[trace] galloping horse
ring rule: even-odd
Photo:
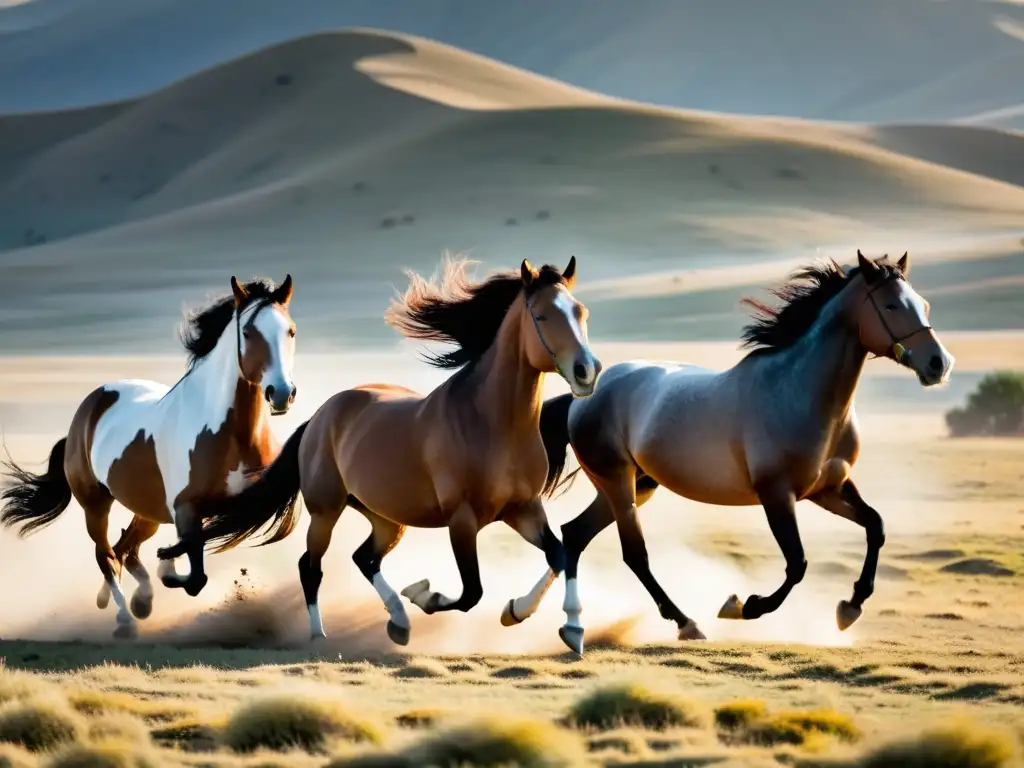
[[[563,547],[550,528],[540,498],[549,464],[540,432],[542,379],[545,372],[557,372],[567,380],[574,396],[589,396],[602,367],[587,345],[586,308],[571,295],[575,272],[575,256],[563,272],[549,265],[537,270],[524,260],[518,272],[498,273],[477,284],[467,279],[464,261],[447,261],[439,287],[410,272],[411,286],[387,311],[385,320],[407,337],[457,344],[453,351],[427,357],[436,367],[461,369],[426,396],[396,385],[368,384],[335,394],[287,440],[275,462],[238,496],[203,503],[204,540],[219,542],[218,552],[233,547],[273,521],[268,540],[279,540],[294,527],[300,490],[310,514],[306,551],[299,560],[299,574],[309,614],[312,639],[325,637],[318,601],[322,561],[340,514],[349,505],[368,519],[373,531],[352,557],[388,610],[387,634],[397,644],[409,643],[410,623],[401,600],[381,575],[381,561],[398,543],[407,527],[447,528],[464,589],[457,600],[431,590],[426,578],[401,592],[426,613],[471,609],[482,597],[477,551],[477,532],[499,519],[545,553],[551,576],[505,608],[528,615],[563,568]]]
[[[105,384],[89,394],[78,407],[67,436],[54,444],[45,474],[31,474],[11,462],[5,462],[11,481],[0,494],[5,506],[0,521],[8,528],[19,524],[22,537],[54,522],[74,499],[82,506],[104,583],[97,597],[98,608],[106,608],[111,592],[118,609],[115,638],[133,637],[138,629],[134,618],[146,619],[152,612],[153,590],[149,575],[139,558],[139,547],[154,535],[161,524],[173,523],[182,537],[202,530],[195,503],[201,498],[239,491],[247,471],[266,465],[278,454],[278,444],[268,424],[268,415],[286,413],[297,392],[292,380],[295,327],[288,312],[293,286],[290,274],[278,288],[262,280],[241,285],[231,277],[232,294],[189,316],[181,338],[190,358],[187,373],[171,388],[153,381],[125,380]],[[189,550],[190,574],[176,574],[173,560],[163,561],[158,572],[164,585],[196,595],[206,583],[201,546]],[[113,549],[108,540],[108,513],[115,499],[135,515]],[[129,612],[119,581],[124,566],[138,583]]]
[[[578,560],[590,541],[613,521],[617,524],[624,560],[649,592],[663,617],[676,622],[680,639],[704,639],[696,624],[673,603],[652,575],[637,511],[660,486],[700,503],[735,506],[761,504],[786,561],[785,583],[768,597],[752,595],[743,603],[733,594],[721,609],[719,618],[754,619],[776,610],[807,571],[795,515],[795,502],[805,499],[866,529],[867,554],[851,600],[838,603],[837,624],[843,631],[860,617],[864,601],[872,594],[879,553],[885,539],[882,516],[862,499],[849,475],[860,449],[852,398],[868,354],[886,357],[915,372],[924,387],[946,381],[955,362],[929,326],[929,305],[907,283],[911,263],[906,253],[895,265],[866,258],[858,250],[858,266],[846,271],[834,262],[805,268],[774,294],[784,303],[777,310],[749,299],[757,314],[742,336],[752,351],[733,368],[719,373],[694,366],[637,361],[609,367],[592,397],[578,402],[565,397],[552,398],[543,405],[543,438],[551,460],[544,496],[551,496],[580,470],[562,478],[569,444],[599,495],[584,512],[561,527],[566,554],[565,624],[559,634],[572,651],[584,652],[577,577]]]

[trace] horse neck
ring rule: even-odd
[[[493,343],[477,364],[474,373],[479,386],[475,398],[480,413],[497,426],[513,431],[520,429],[538,430],[541,407],[541,387],[543,374],[528,362],[522,337],[522,315],[525,308],[525,300],[521,293],[508,310]]]
[[[197,361],[191,372],[184,377],[177,388],[178,406],[199,410],[205,415],[204,421],[208,428],[214,431],[230,419],[229,434],[240,444],[247,447],[255,444],[261,421],[266,421],[265,406],[260,396],[259,386],[250,383],[243,378],[239,362],[236,320],[233,318],[221,335],[214,349],[205,357]]]
[[[860,341],[855,319],[858,311],[858,302],[863,299],[859,276],[827,303],[811,327],[801,340],[782,353],[779,360],[793,385],[794,397],[806,398],[819,405],[823,414],[832,418],[840,418],[848,412],[868,353]]]

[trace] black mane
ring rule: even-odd
[[[179,335],[182,343],[188,355],[188,369],[190,370],[201,360],[212,352],[225,329],[234,317],[235,301],[232,294],[219,298],[204,308],[193,310],[187,313]],[[267,279],[256,279],[243,285],[248,297],[239,309],[240,312],[257,302],[266,304],[271,302],[276,287]]]
[[[793,345],[809,330],[826,304],[843,290],[862,271],[858,265],[846,270],[834,260],[830,259],[823,264],[807,266],[793,273],[783,285],[770,291],[782,304],[778,307],[773,307],[755,299],[746,298],[741,302],[754,308],[753,320],[744,327],[741,338],[743,347],[766,351],[782,349]],[[884,257],[875,261],[882,280],[903,277],[897,266],[889,264]]]
[[[438,368],[454,369],[477,361],[492,344],[510,307],[524,287],[520,270],[497,273],[480,282],[473,282],[466,273],[467,261],[453,260],[445,263],[440,283],[425,280],[414,273],[409,273],[411,284],[404,296],[395,300],[385,315],[385,321],[408,338],[444,342],[457,345],[456,349],[441,354],[425,353],[426,362]],[[546,286],[565,284],[565,279],[557,267],[543,265],[527,290],[528,296]]]

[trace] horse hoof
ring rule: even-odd
[[[311,633],[310,642],[314,643],[326,640],[326,634],[322,631],[323,630]]]
[[[744,618],[743,613],[743,603],[739,599],[737,594],[732,594],[726,601],[718,613],[718,618],[722,619],[739,620]]]
[[[696,623],[691,619],[686,622],[683,627],[679,628],[678,635],[679,640],[693,641],[696,640],[707,640],[706,636],[700,631]]]
[[[134,639],[137,635],[137,626],[134,621],[127,623],[119,623],[112,636],[117,639]]]
[[[98,609],[103,610],[108,607],[111,595],[108,587],[104,586],[97,595],[96,600],[96,605]]]
[[[862,608],[858,607],[847,601],[843,600],[838,603],[836,613],[836,617],[838,628],[842,631],[846,630],[859,619],[862,614]]]
[[[410,635],[410,628],[400,626],[390,619],[387,623],[387,633],[390,639],[397,645],[404,646],[409,643]]]
[[[559,630],[559,636],[569,649],[581,656],[583,655],[584,645],[584,629],[581,627],[575,627],[567,625],[563,625]]]
[[[137,590],[133,595],[130,602],[131,613],[138,619],[145,620],[151,615],[153,607],[153,595],[141,595]]]
[[[421,594],[429,591],[430,587],[429,579],[423,579],[408,586],[399,593],[412,601]]]
[[[192,597],[198,596],[208,582],[208,577],[205,573],[198,577],[190,577],[185,583],[184,588],[187,594]]]
[[[507,627],[516,625],[524,621],[514,614],[514,600],[510,599],[503,609],[500,620],[502,625]]]

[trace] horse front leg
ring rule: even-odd
[[[756,488],[759,499],[764,509],[772,532],[786,560],[786,573],[784,583],[769,596],[751,595],[744,603],[734,594],[728,599],[718,614],[718,618],[752,620],[778,609],[796,584],[802,581],[806,572],[807,565],[795,515],[795,495],[785,480],[757,484]]]
[[[502,512],[501,519],[525,540],[544,552],[548,567],[543,576],[526,595],[509,600],[502,611],[501,622],[502,626],[512,626],[520,623],[534,614],[548,591],[558,577],[565,570],[566,554],[563,544],[550,528],[544,507],[540,499],[534,499],[522,504],[510,505]]]
[[[473,509],[463,502],[449,520],[448,528],[453,552],[462,582],[462,592],[459,598],[453,599],[438,592],[431,591],[429,580],[424,579],[405,588],[401,593],[427,614],[455,610],[467,612],[480,602],[483,593],[480,576],[477,549],[477,536],[480,526]]]
[[[208,581],[208,577],[205,573],[203,552],[204,546],[201,516],[193,504],[186,502],[176,506],[174,512],[174,521],[180,541],[173,546],[157,551],[161,561],[157,574],[166,588],[183,588],[189,596],[196,597],[202,590]],[[185,554],[189,558],[190,572],[186,577],[176,573],[173,558]]]
[[[861,617],[863,602],[872,595],[880,551],[885,542],[884,523],[879,513],[862,499],[853,482],[847,478],[839,489],[828,489],[813,496],[810,500],[827,511],[856,523],[865,529],[867,542],[867,550],[859,579],[855,582],[851,601],[842,600],[838,603],[836,616],[839,629],[844,631]]]

